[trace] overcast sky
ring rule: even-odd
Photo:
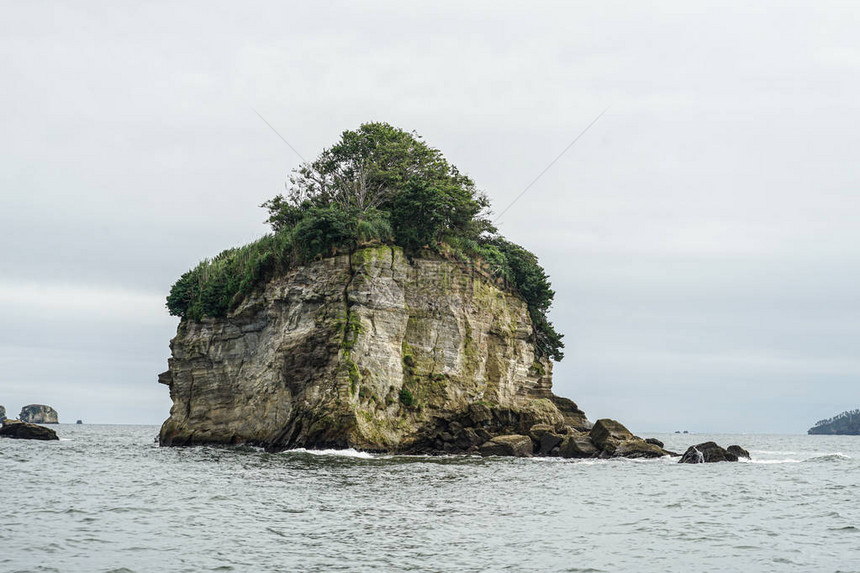
[[[0,24],[0,243],[0,401],[14,418],[25,403],[49,403],[65,422],[161,423],[169,414],[168,389],[158,383],[178,321],[164,310],[164,298],[175,278],[202,259],[265,234],[261,203],[279,192],[298,158],[254,113],[255,108],[308,160],[362,121],[384,121],[417,132],[477,182],[500,211],[608,105],[609,111],[501,220],[502,233],[539,255],[557,291],[552,320],[566,336],[566,359],[555,368],[555,390],[574,399],[592,419],[614,416],[635,431],[803,432],[817,420],[860,405],[860,24],[860,4],[853,2],[662,2],[231,2],[103,2],[53,3],[3,0]]]

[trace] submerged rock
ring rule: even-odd
[[[701,463],[710,463],[727,461],[732,462],[737,462],[740,456],[749,458],[749,453],[739,446],[730,446],[729,450],[724,449],[712,441],[709,441],[689,447],[681,457],[678,463],[688,463],[692,464]]]
[[[48,440],[59,440],[55,430],[38,425],[15,420],[4,420],[0,429],[0,436],[19,439]]]
[[[23,407],[19,415],[19,419],[23,422],[35,424],[58,424],[58,413],[50,406],[38,404],[32,404]]]

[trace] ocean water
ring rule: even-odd
[[[60,443],[0,439],[0,501],[0,572],[335,571],[535,571],[648,572],[860,571],[860,437],[787,435],[657,435],[674,451],[711,438],[724,446],[737,443],[751,451],[753,462],[681,466],[670,459],[644,461],[375,456],[352,451],[266,453],[254,448],[158,448],[156,426],[59,425]]]

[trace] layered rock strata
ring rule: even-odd
[[[526,303],[479,268],[436,257],[409,258],[397,247],[377,246],[319,260],[275,278],[222,319],[183,320],[172,342],[168,369],[158,381],[169,386],[173,407],[159,434],[162,446],[210,443],[262,445],[273,451],[291,448],[355,448],[369,451],[411,453],[481,453],[488,455],[623,455],[625,439],[612,441],[612,451],[591,442],[592,425],[573,401],[552,394],[552,363],[535,352],[533,330]],[[663,450],[643,442],[656,454]]]

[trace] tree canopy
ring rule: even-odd
[[[224,316],[245,297],[274,274],[317,257],[351,251],[361,245],[373,242],[399,245],[412,254],[427,248],[473,262],[486,262],[493,274],[516,290],[527,303],[535,330],[537,351],[558,361],[563,357],[561,336],[546,317],[554,296],[547,276],[534,254],[500,236],[488,217],[490,204],[485,194],[477,190],[473,181],[448,162],[438,150],[427,145],[415,132],[408,132],[385,123],[365,123],[356,130],[345,131],[338,142],[323,151],[314,161],[302,164],[291,175],[286,195],[279,195],[264,203],[273,233],[245,247],[231,249],[185,273],[172,287],[166,303],[171,314],[194,320],[207,316]]]

